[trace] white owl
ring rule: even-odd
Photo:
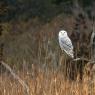
[[[59,35],[58,39],[59,37],[59,44],[61,48],[61,50],[66,52],[69,57],[74,58],[73,46],[71,41],[67,34],[67,32],[63,30],[60,31],[58,37]]]

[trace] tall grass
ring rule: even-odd
[[[36,65],[38,64],[35,65],[32,65],[32,67],[30,71],[26,70],[28,71],[20,72],[18,73],[19,77],[20,77],[26,82],[29,87],[30,91],[30,95],[94,95],[95,93],[95,80],[89,79],[87,75],[85,76],[84,77],[82,82],[79,81],[78,76],[76,81],[71,81],[67,79],[64,78],[64,74],[63,73],[60,69],[56,70],[48,68],[45,71],[38,67],[41,67]],[[24,95],[24,88],[17,82],[19,81],[14,80],[12,76],[11,75],[7,73],[3,73],[0,77],[0,95]]]
[[[58,31],[64,27],[65,30],[65,28],[71,31],[68,33],[71,34],[71,32],[73,25],[73,18],[67,18],[63,21],[63,17],[58,17],[49,23],[45,24],[41,24],[37,21],[36,23],[36,19],[34,22],[30,21],[27,24],[19,22],[16,26],[14,26],[15,24],[9,29],[10,33],[6,33],[4,40],[3,38],[4,44],[4,60],[11,66],[13,70],[21,79],[25,81],[25,82],[29,87],[30,95],[94,95],[95,93],[95,83],[94,74],[95,72],[90,72],[89,67],[89,65],[87,69],[86,65],[82,68],[81,69],[82,66],[77,67],[79,63],[70,63],[72,62],[66,60],[59,47],[57,37]],[[0,95],[24,95],[24,89],[20,83],[16,80],[13,77],[7,70],[3,69],[0,74]],[[82,74],[82,80],[80,80],[81,74],[82,72],[83,76]],[[5,30],[7,26],[8,25],[6,25]],[[71,24],[68,23],[70,22]]]

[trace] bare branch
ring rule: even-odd
[[[78,58],[71,60],[76,62],[77,61],[87,61],[87,64],[94,64],[95,62],[95,61],[91,60],[89,60],[86,58]]]
[[[71,60],[74,61],[86,61],[88,62],[91,61],[86,58],[78,58]]]

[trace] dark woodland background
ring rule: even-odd
[[[91,14],[93,10],[94,12],[94,0],[47,0],[49,1],[45,0],[26,0],[28,1],[24,0],[13,0],[7,1],[9,0],[2,0],[4,1],[0,1],[0,21],[5,22],[11,21],[14,20],[20,20],[29,21],[27,20],[32,19],[36,17],[37,17],[42,20],[45,21],[49,21],[60,14],[65,13],[63,14],[69,15],[73,15],[73,12],[77,6],[77,4],[86,12],[89,17],[90,18],[91,18]]]

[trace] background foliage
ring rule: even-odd
[[[30,18],[39,17],[44,20],[47,21],[59,14],[63,13],[70,14],[71,14],[74,6],[74,2],[78,1],[77,2],[86,12],[91,11],[93,10],[91,9],[93,4],[94,0],[3,0],[4,1],[0,1],[0,16],[1,14],[0,19],[2,21],[8,21],[14,19],[12,20],[17,19],[21,19],[26,20]]]

